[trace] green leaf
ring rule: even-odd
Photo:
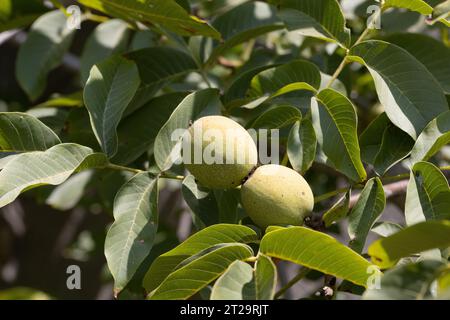
[[[247,243],[252,242],[258,239],[257,235],[255,231],[245,226],[232,224],[217,224],[201,230],[191,236],[182,243],[173,249],[161,255],[153,262],[144,279],[144,288],[149,292],[155,289],[176,267],[182,261],[206,249],[218,244],[225,243],[236,243],[234,242]]]
[[[291,227],[272,231],[266,234],[261,241],[260,247],[260,251],[269,256],[293,262],[318,271],[344,279],[361,286],[366,286],[367,280],[370,275],[367,270],[373,266],[361,256],[332,237],[323,233],[315,231],[302,227]]]
[[[450,94],[450,64],[447,62],[450,61],[450,48],[441,42],[429,36],[415,33],[405,33],[401,34],[394,34],[386,37],[383,39],[406,50],[424,65],[439,82],[445,93]]]
[[[238,207],[240,199],[240,190],[236,189],[232,189],[224,190],[217,189],[213,191],[217,202],[219,214],[219,221],[222,223],[235,223],[237,224],[239,220]]]
[[[212,23],[213,27],[221,33],[224,42],[215,47],[212,53],[208,59],[208,63],[212,62],[223,53],[239,44],[275,30],[284,28],[283,24],[276,15],[276,11],[274,7],[266,3],[258,1],[252,2],[245,2],[218,16]]]
[[[176,1],[170,0],[166,0],[162,1],[158,0],[79,0],[80,3],[86,6],[116,17],[131,21],[139,21],[145,24],[155,24],[160,25],[165,28],[180,35],[187,36],[200,35],[207,36],[219,39],[221,35],[205,21],[190,15]]]
[[[412,165],[419,161],[426,161],[438,152],[441,148],[450,143],[450,111],[449,111],[442,114],[436,118],[431,121],[425,128],[419,136],[415,144],[412,149],[411,154],[409,161]]]
[[[34,106],[31,110],[35,109],[46,108],[53,108],[76,107],[80,107],[84,106],[83,95],[83,91],[77,91],[77,92],[67,95],[55,95],[53,96],[48,100],[39,104]]]
[[[126,111],[126,116],[145,104],[162,88],[173,79],[190,72],[197,70],[198,67],[192,57],[182,51],[168,47],[151,47],[127,53],[125,57],[135,62],[139,70],[139,73],[142,84]]]
[[[2,290],[0,292],[0,300],[51,300],[52,298],[51,296],[46,293],[45,292],[30,288],[26,287],[13,287],[8,289]]]
[[[118,139],[118,151],[112,159],[112,163],[126,165],[137,159],[141,155],[145,152],[153,153],[152,148],[156,137],[159,131],[169,118],[176,107],[188,93],[182,92],[175,92],[155,97],[143,106],[121,121],[117,129]]]
[[[400,266],[394,269],[388,271],[382,276],[379,287],[367,290],[363,295],[363,299],[370,300],[416,300],[431,299],[435,296],[432,293],[432,284],[443,270],[446,268],[446,264],[439,261],[427,260],[429,261],[421,261]]]
[[[381,103],[384,107],[387,115],[394,124],[409,134],[415,140],[428,123],[440,114],[448,110],[448,105],[440,85],[425,67],[405,50],[392,44],[376,40],[363,42],[351,49],[349,59],[366,65],[374,79],[377,92]]]
[[[215,89],[204,89],[190,94],[179,104],[166,123],[159,132],[156,138],[154,152],[157,165],[163,171],[168,170],[178,158],[179,154],[178,148],[181,143],[181,131],[179,136],[173,138],[172,135],[178,130],[188,129],[191,120],[193,121],[200,117],[219,113],[221,108],[221,103],[219,99],[219,92]]]
[[[0,112],[0,152],[18,152],[39,151],[43,151],[61,142],[57,135],[48,127],[43,123],[33,116],[25,113],[13,112]]]
[[[153,246],[157,229],[158,217],[158,180],[146,173],[139,173],[132,178],[119,190],[114,201],[114,222],[108,232],[105,241],[105,254],[109,268],[114,278],[114,290],[116,295],[126,286],[136,272],[138,268],[144,260],[149,254]]]
[[[367,175],[361,161],[360,152],[357,134],[357,118],[354,106],[351,101],[340,93],[332,89],[326,89],[319,92],[316,98],[312,99],[311,107],[312,111],[312,120],[318,142],[329,161],[337,170],[341,172],[354,181],[364,181]]]
[[[16,29],[25,27],[32,23],[33,21],[48,10],[40,0],[2,0],[0,4],[0,32],[6,31],[12,29]]]
[[[62,183],[72,174],[79,171],[92,168],[105,166],[107,162],[105,154],[94,153],[92,149],[75,144],[59,144],[45,151],[38,151],[22,154],[9,161],[0,173],[0,208],[14,201],[21,192],[42,185],[57,185]]]
[[[194,226],[199,230],[218,223],[237,223],[237,208],[240,197],[239,190],[229,189],[231,190],[214,190],[208,189],[196,183],[194,176],[189,175],[183,180],[182,187],[183,200],[185,200],[192,212],[192,218]]]
[[[387,113],[382,113],[372,122],[360,136],[361,156],[363,161],[374,166],[375,171],[380,175],[384,175],[390,168],[403,159],[409,154],[414,144],[414,140],[406,133],[392,124],[386,114]]]
[[[394,7],[407,9],[413,11],[420,13],[424,15],[430,15],[434,9],[424,1],[422,0],[385,0],[383,7],[383,8],[387,8]]]
[[[414,165],[411,172],[407,190],[405,206],[405,217],[408,225],[412,225],[426,220],[435,219],[450,219],[450,189],[446,178],[440,170],[432,164],[427,162],[419,162]]]
[[[323,214],[322,218],[325,224],[325,227],[329,227],[334,223],[346,217],[348,213],[350,210],[350,200],[351,192],[350,190],[342,197],[329,209]]]
[[[383,269],[391,267],[396,264],[399,259],[415,254],[437,248],[445,248],[450,246],[450,221],[445,221],[429,220],[431,221],[422,222],[406,228],[388,237],[378,240],[371,245],[368,250],[369,255],[372,257],[372,261]]]
[[[292,106],[288,105],[281,105],[271,108],[262,114],[251,123],[250,127],[254,129],[258,129],[262,128],[269,129],[278,129],[283,128],[301,120],[302,116],[300,110]]]
[[[213,300],[272,300],[274,296],[277,276],[275,265],[270,258],[264,255],[259,255],[254,269],[247,263],[238,260],[232,263],[224,273],[217,280],[213,286],[210,299]]]
[[[348,232],[351,239],[350,242],[349,247],[360,254],[363,251],[367,236],[370,230],[382,213],[386,205],[386,199],[382,183],[378,177],[368,180],[357,201],[348,217],[349,221]]]
[[[219,211],[214,193],[213,191],[198,185],[195,181],[194,176],[189,175],[183,180],[182,187],[182,192],[184,200],[185,200],[192,212],[192,218],[194,226],[198,229],[202,229],[213,224],[219,223]]]
[[[74,109],[71,109],[63,123],[64,126],[60,134],[62,142],[72,142],[83,145],[83,146],[87,146],[95,150],[99,150],[100,148],[97,140],[92,128],[92,126],[88,125],[90,122],[89,114],[86,108],[78,108]]]
[[[350,44],[350,30],[345,26],[346,22],[342,10],[338,1],[334,0],[273,0],[280,7],[279,16],[285,23],[288,30],[295,30],[304,35],[338,43],[341,47],[348,47]]]
[[[404,228],[400,225],[392,222],[379,222],[381,223],[376,223],[374,227],[370,231],[382,237],[387,237],[402,230]]]
[[[88,170],[73,175],[60,185],[54,189],[46,200],[45,203],[55,209],[64,211],[73,209],[80,201],[84,195],[85,190],[93,175],[93,171]]]
[[[439,4],[433,9],[432,16],[433,20],[430,23],[432,24],[437,21],[438,21],[444,24],[445,26],[450,27],[450,18],[449,20],[450,14],[450,0],[448,0]]]
[[[223,100],[226,105],[235,100],[238,100],[246,98],[248,90],[251,84],[251,82],[254,77],[255,76],[263,71],[273,67],[274,66],[268,65],[270,66],[263,66],[254,68],[247,71],[243,72],[236,77],[226,91],[223,97]]]
[[[222,274],[228,267],[233,262],[237,260],[244,260],[253,256],[253,251],[249,246],[239,243],[221,243],[206,249],[196,255],[186,259],[177,266],[176,270],[169,274],[165,280],[148,296],[148,299],[154,300],[179,299],[187,299],[199,291]]]
[[[125,110],[139,87],[140,81],[138,70],[134,62],[130,61],[118,56],[115,56],[96,65],[91,69],[90,75],[84,90],[84,100],[90,115],[91,124],[95,134],[104,152],[111,158],[116,152],[118,148],[117,127]]]
[[[98,25],[93,32],[92,32],[87,40],[82,53],[80,62],[81,64],[81,80],[83,84],[87,81],[92,66],[108,58],[113,55],[124,52],[127,48],[127,44],[130,32],[127,25],[124,21],[117,19],[112,19]]]
[[[303,175],[311,166],[315,158],[317,143],[315,132],[311,120],[305,117],[301,121],[297,121],[292,128],[288,137],[287,148],[288,157],[293,169],[299,172]]]
[[[261,96],[268,93],[272,98],[296,90],[306,90],[315,91],[315,89],[319,89],[321,82],[321,77],[320,72],[316,65],[304,60],[295,60],[288,63],[265,70],[254,76],[251,82],[251,87],[249,91],[250,95],[254,97]]]
[[[71,44],[74,32],[67,27],[66,17],[59,9],[45,14],[38,18],[33,24],[26,40],[20,47],[17,58],[16,65],[16,76],[19,83],[24,90],[32,100],[36,100],[43,92],[46,86],[46,81],[48,73],[60,64],[64,55],[69,48]]]

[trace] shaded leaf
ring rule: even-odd
[[[40,0],[3,0],[0,4],[0,32],[6,31],[12,29],[16,29],[28,26],[30,24],[42,14],[48,10],[43,4]]]
[[[0,112],[0,152],[18,152],[39,151],[43,151],[61,142],[57,135],[48,127],[43,123],[33,116],[25,113],[13,112]]]
[[[201,230],[191,236],[182,243],[173,249],[161,255],[153,262],[144,279],[144,288],[149,292],[155,289],[175,268],[182,261],[208,248],[218,244],[239,242],[246,243],[256,241],[258,238],[255,231],[245,226],[232,224],[216,224]]]
[[[360,136],[361,156],[363,161],[374,166],[375,171],[380,175],[384,175],[390,168],[403,159],[409,154],[414,144],[414,140],[406,133],[392,124],[386,114],[387,113],[382,113],[372,122]]]
[[[388,237],[378,240],[371,245],[368,250],[369,255],[372,257],[372,261],[382,268],[388,268],[396,264],[399,259],[415,254],[437,248],[445,248],[450,246],[450,221],[445,221],[429,220],[431,221],[422,222],[406,228]]]
[[[400,47],[406,50],[424,65],[433,75],[447,94],[450,94],[450,64],[447,62],[450,61],[450,48],[446,46],[441,42],[429,36],[415,33],[405,33],[401,34],[394,34],[386,37],[383,39]]]
[[[198,185],[195,181],[195,176],[189,175],[183,180],[182,189],[183,197],[191,210],[193,215],[192,218],[194,226],[199,230],[211,225],[218,223],[220,222],[219,211],[213,191]]]
[[[440,114],[448,110],[448,105],[440,85],[425,67],[405,50],[392,44],[376,40],[362,42],[350,50],[350,59],[358,62],[367,66],[374,80],[379,99],[385,109],[387,115],[394,124],[409,134],[415,140],[428,123]]]
[[[335,42],[344,47],[350,46],[350,31],[345,27],[346,22],[338,1],[334,0],[273,0],[280,7],[279,16],[285,23],[288,30],[296,30],[302,35],[314,37],[325,40]]]
[[[177,266],[176,270],[169,274],[165,280],[148,296],[148,299],[156,300],[175,299],[186,299],[190,297],[213,281],[225,271],[231,263],[237,260],[244,260],[253,256],[253,251],[249,246],[239,243],[221,243],[213,246],[200,252],[196,255],[186,259]]]
[[[16,76],[19,83],[24,90],[32,100],[36,100],[43,92],[46,86],[46,81],[48,73],[60,64],[66,52],[71,44],[74,32],[67,27],[66,17],[62,11],[56,10],[45,14],[39,17],[33,24],[26,40],[20,47],[17,58],[16,65]]]
[[[167,121],[174,110],[177,106],[187,94],[183,92],[175,92],[155,97],[143,106],[121,121],[117,129],[118,139],[118,151],[112,159],[113,163],[125,165],[130,163],[135,160],[141,155],[147,151],[151,155],[153,152],[153,145],[158,132]]]
[[[436,118],[431,121],[425,128],[419,136],[415,144],[412,149],[411,154],[409,161],[412,165],[419,161],[426,161],[439,151],[443,147],[449,143],[450,143],[450,111],[449,111],[442,114]]]
[[[426,220],[435,219],[446,219],[450,218],[450,189],[446,178],[439,169],[431,163],[423,162],[419,162],[414,165],[411,172],[407,190],[405,206],[405,217],[408,225],[412,225]]]
[[[139,173],[122,186],[115,197],[114,204],[114,222],[108,232],[105,241],[105,254],[109,268],[115,280],[114,285],[116,295],[126,286],[136,272],[138,268],[144,260],[149,254],[154,242],[157,229],[158,217],[157,207],[158,193],[158,180],[146,173]]]
[[[260,247],[260,251],[269,256],[293,262],[318,271],[344,279],[361,286],[366,286],[367,280],[370,275],[367,271],[372,265],[361,256],[332,237],[323,233],[315,231],[302,227],[292,227],[272,231],[266,234],[261,241]]]
[[[108,163],[105,154],[95,153],[89,148],[75,144],[59,144],[45,151],[38,151],[22,154],[9,161],[0,173],[0,208],[14,201],[21,192],[41,185],[57,185],[65,181],[72,174],[78,171],[98,167],[103,167]]]
[[[322,218],[327,228],[331,226],[334,223],[346,217],[348,213],[350,210],[350,200],[351,192],[350,190],[342,197],[329,209],[323,214]]]
[[[154,96],[156,92],[162,88],[175,78],[199,69],[192,57],[182,51],[168,47],[150,47],[134,51],[126,54],[125,57],[135,62],[138,68],[141,81],[141,85],[125,113],[127,115],[131,113],[145,104]]]
[[[349,245],[349,247],[361,254],[365,244],[367,236],[372,227],[384,210],[386,203],[386,199],[382,183],[378,177],[368,180],[358,199],[358,200],[352,209],[349,215],[349,221],[348,232],[351,239]]]
[[[321,82],[321,77],[320,72],[316,65],[304,60],[295,60],[288,63],[265,70],[254,76],[251,82],[251,88],[249,91],[250,95],[254,97],[268,94],[274,97],[296,90],[305,90],[316,91],[313,89],[319,89]],[[298,88],[294,87],[299,84],[303,84]]]
[[[298,171],[303,175],[311,166],[315,158],[317,144],[317,140],[311,120],[308,118],[304,118],[300,121],[297,121],[292,128],[288,137],[287,150],[289,160],[294,170]]]
[[[235,100],[242,99],[246,98],[248,89],[249,89],[252,80],[255,76],[263,71],[273,67],[274,66],[262,66],[251,69],[242,73],[236,77],[226,91],[223,97],[223,100],[226,105]]]
[[[213,21],[212,25],[217,31],[221,33],[224,42],[216,46],[208,59],[208,63],[212,62],[219,56],[228,50],[239,44],[266,33],[283,28],[283,24],[276,15],[276,11],[274,7],[261,1],[254,1],[250,2],[245,2],[220,15]]]
[[[111,19],[97,26],[93,32],[92,32],[87,40],[82,53],[80,62],[81,64],[81,80],[83,84],[87,81],[92,66],[108,58],[113,55],[124,52],[126,49],[130,31],[124,21],[117,19]]]
[[[279,105],[281,106],[276,106],[268,110],[262,114],[253,121],[249,127],[256,129],[264,128],[267,129],[278,129],[283,128],[301,120],[302,116],[300,110],[292,106],[288,105]]]
[[[139,87],[140,81],[138,70],[134,62],[125,59],[121,57],[116,56],[102,62],[91,69],[90,75],[84,90],[84,100],[90,115],[91,123],[95,134],[102,148],[106,154],[111,157],[116,153],[118,148],[117,127],[125,110]]]
[[[155,140],[155,147],[154,149],[155,159],[158,166],[162,171],[168,170],[179,157],[179,151],[177,147],[180,147],[181,139],[181,131],[179,136],[173,137],[171,136],[179,130],[182,130],[189,128],[190,121],[193,121],[200,117],[219,113],[221,108],[221,103],[219,99],[219,92],[215,89],[204,89],[190,94],[183,99],[174,111],[166,123],[159,132]]]
[[[338,92],[332,89],[326,89],[319,92],[315,99],[314,97],[311,102],[312,120],[318,142],[329,161],[336,169],[355,181],[364,181],[367,175],[361,161],[359,145],[357,135],[357,118],[354,106],[350,100]]]

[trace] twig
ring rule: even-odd
[[[305,277],[311,270],[311,269],[304,267],[302,267],[296,276],[292,279],[275,294],[275,299],[280,297],[288,290],[294,285]]]

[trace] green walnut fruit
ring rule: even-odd
[[[250,177],[243,185],[241,191],[241,198],[243,207],[252,220],[259,226],[264,229],[271,225],[302,225],[305,218],[312,212],[314,204],[314,197],[311,189],[307,182],[300,174],[293,170],[284,166],[271,164],[258,167]]]
[[[194,122],[183,138],[182,153],[185,166],[201,185],[213,189],[227,189],[234,188],[240,185],[244,179],[257,164],[258,154],[256,145],[250,134],[241,126],[236,122],[226,117],[220,116],[206,116]]]

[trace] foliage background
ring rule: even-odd
[[[105,168],[90,171],[72,184],[64,182],[65,189],[56,194],[57,187],[44,186],[27,192],[14,202],[1,209],[0,222],[0,289],[27,287],[36,289],[57,298],[113,299],[113,281],[104,257],[104,241],[108,227],[113,222],[112,207],[115,195],[121,186],[132,176],[131,172]],[[177,27],[158,35],[154,29],[138,32],[119,23],[104,34],[99,44],[92,44],[92,34],[99,23],[97,15],[91,15],[74,34],[72,41],[61,62],[49,72],[45,88],[24,90],[24,83],[33,83],[30,79],[17,79],[16,66],[20,48],[26,38],[28,25],[42,13],[50,10],[36,0],[22,12],[16,14],[27,19],[20,30],[6,31],[13,28],[5,24],[0,35],[0,111],[29,112],[58,132],[63,142],[74,142],[100,150],[100,146],[89,124],[89,114],[81,104],[81,91],[91,65],[88,59],[98,53],[108,56],[117,53],[130,52],[139,48],[164,46],[184,50],[188,49],[197,60],[202,53],[199,49],[201,38],[189,41],[173,32],[180,32]],[[260,36],[251,35],[243,42],[225,49],[215,65],[206,72],[187,72],[172,78],[154,90],[153,95],[199,90],[209,87],[228,88],[238,76],[257,67],[288,62],[297,56],[315,63],[324,74],[332,75],[339,66],[344,52],[334,44],[317,39],[299,36],[295,31],[289,33],[275,21],[269,21],[270,28],[262,30]],[[383,15],[381,31],[371,33],[372,37],[395,42],[397,33],[408,33],[405,45],[411,44],[413,50],[428,50],[420,45],[423,37],[432,38],[441,44],[435,58],[428,57],[435,73],[441,70],[439,81],[448,98],[450,82],[448,69],[450,65],[448,29],[443,23],[427,24],[424,14],[394,7]],[[158,206],[160,219],[155,245],[145,263],[148,267],[152,259],[186,239],[195,228],[192,223],[192,210],[184,198],[180,182],[166,179],[162,181]],[[382,111],[372,78],[365,68],[353,64],[346,67],[339,76],[340,89],[346,91],[357,109],[360,145],[363,131]],[[348,178],[317,160],[305,174],[316,196],[348,186]],[[405,192],[407,181],[402,180],[387,193],[388,203],[379,220],[405,225]],[[209,20],[245,2],[240,0],[192,1],[179,0],[179,4],[198,16]],[[368,14],[366,10],[374,1],[342,0],[341,4],[354,41],[364,31]],[[396,145],[386,146],[386,153],[398,158],[375,165],[381,176],[389,168],[389,177],[406,172],[408,162],[400,161],[412,147],[407,137]],[[321,272],[310,272],[307,278],[287,291],[284,297],[296,299],[312,295],[325,285]],[[73,264],[80,265],[82,272],[82,290],[66,290],[66,267]],[[250,123],[273,104],[268,102],[262,108],[226,110],[243,123]],[[298,273],[298,265],[279,261],[279,289]],[[329,227],[326,231],[345,243],[349,243],[348,222],[344,220]],[[450,164],[450,148],[445,146],[430,161],[441,168]],[[140,281],[135,279],[118,298],[141,298]],[[131,167],[144,168],[153,165],[144,148],[138,156],[133,158]],[[314,207],[317,217],[332,206],[339,197],[328,197]],[[367,239],[364,251],[379,236],[372,232]],[[51,105],[47,102],[56,94],[66,98]],[[282,130],[283,138],[287,140],[291,125]],[[342,293],[341,298],[358,299],[357,295]],[[375,164],[367,152],[364,163]],[[296,100],[295,92],[287,95],[287,99],[278,103],[288,103],[290,95]],[[392,135],[404,135],[391,125]],[[120,130],[119,126],[119,156],[126,146],[120,145]],[[366,138],[382,136],[376,130]],[[433,7],[443,1],[426,1]],[[139,269],[137,278],[143,277],[144,268]],[[33,59],[32,51],[28,51],[27,59]],[[373,165],[366,170],[373,176]],[[245,23],[245,17],[239,17],[238,21]],[[174,60],[170,68],[181,60]],[[73,2],[64,1],[66,7]],[[89,44],[93,47],[88,54]],[[175,175],[183,172],[175,170]],[[114,44],[107,42],[117,40]]]

